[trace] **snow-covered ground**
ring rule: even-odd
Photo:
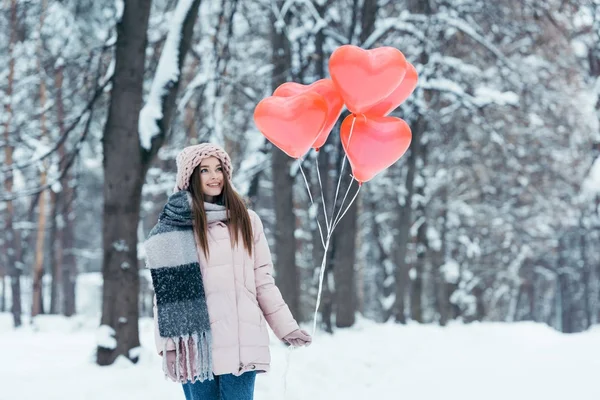
[[[436,326],[376,324],[361,319],[355,328],[333,335],[319,334],[310,348],[290,351],[273,340],[273,371],[257,378],[256,400],[350,400],[354,399],[467,400],[600,400],[600,328],[576,335],[562,335],[543,325],[530,323],[453,325],[444,329]],[[123,358],[111,367],[98,367],[93,363],[98,319],[80,317],[69,320],[61,317],[43,316],[37,319],[35,328],[29,325],[17,331],[12,329],[10,314],[0,314],[0,400],[107,399],[184,399],[180,386],[163,379],[158,356],[154,352],[151,319],[141,319],[140,324],[142,346],[140,363],[134,365]]]

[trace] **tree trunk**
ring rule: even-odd
[[[73,206],[76,194],[76,187],[70,185],[71,178],[67,175],[62,185],[65,189],[62,194],[64,195],[62,202],[63,207],[64,229],[59,229],[58,236],[58,242],[62,245],[58,248],[57,255],[57,264],[58,268],[62,268],[62,292],[63,314],[68,317],[73,316],[76,312],[76,288],[77,270],[76,259],[74,254],[75,240],[75,216]]]
[[[122,19],[117,23],[117,37],[113,83],[109,112],[103,138],[104,198],[103,227],[103,299],[101,325],[114,329],[115,348],[98,347],[97,359],[98,365],[110,365],[120,355],[130,358],[129,350],[139,346],[138,307],[139,283],[137,252],[137,230],[143,181],[143,166],[138,129],[139,114],[141,109],[147,32],[151,1],[133,0],[125,3]]]
[[[321,200],[321,190],[322,190],[326,205],[327,200],[332,201],[332,197],[330,194],[330,163],[329,154],[326,148],[331,142],[331,135],[328,139],[326,145],[320,150],[316,156],[319,162],[318,168],[321,179],[321,183],[322,189],[318,184],[318,178],[313,177],[312,188],[313,199],[317,208],[316,217],[320,224],[323,234],[323,240],[326,240],[327,230],[327,223],[325,218],[325,214],[328,210]],[[332,246],[329,246],[324,266],[325,271],[321,301],[321,307],[320,314],[322,323],[326,332],[333,333],[332,325],[333,307],[333,291],[331,285],[331,272]],[[316,276],[319,277],[319,271],[324,255],[324,248],[317,224],[311,221],[312,227],[312,257],[316,270]]]
[[[39,195],[38,202],[38,226],[36,242],[35,264],[33,272],[32,306],[31,317],[34,317],[43,312],[43,302],[44,248],[47,216],[46,215],[46,192],[42,191]],[[46,105],[46,92],[45,73],[42,64],[43,55],[42,30],[44,23],[47,0],[42,0],[40,16],[38,45],[37,54],[37,72],[40,83],[39,90],[40,112],[40,129],[42,143],[48,138],[45,109]],[[47,183],[47,163],[44,161],[40,177],[40,187],[44,187]]]
[[[570,299],[571,295],[569,288],[569,277],[565,274],[558,274],[558,283],[560,292],[561,304],[561,319],[562,323],[560,328],[563,333],[574,333],[573,315]]]
[[[357,307],[355,279],[356,242],[356,234],[357,206],[358,198],[351,206],[346,215],[340,222],[333,237],[334,259],[333,263],[334,265],[333,269],[335,284],[334,301],[335,305],[336,325],[339,329],[353,326],[355,322],[355,315]],[[339,190],[345,193],[345,190]]]
[[[52,230],[50,236],[51,249],[50,252],[50,260],[52,279],[50,310],[51,314],[60,314],[65,309],[60,305],[64,305],[64,273],[67,268],[64,264],[64,232],[67,219],[68,219],[66,203],[70,191],[69,182],[69,177],[67,172],[61,179],[61,190],[57,193],[51,191],[52,201]],[[64,118],[64,105],[62,96],[63,76],[63,65],[58,65],[56,70],[54,79],[56,94],[57,123],[60,136],[64,135],[65,131]],[[64,145],[59,148],[58,152],[60,160],[65,160],[59,167],[62,171],[65,167],[66,161],[65,157],[66,153]]]
[[[442,215],[439,220],[441,225],[441,244],[440,248],[435,250],[433,261],[433,267],[436,272],[436,303],[439,316],[439,322],[441,326],[446,326],[450,319],[452,318],[450,312],[450,286],[446,279],[446,275],[442,269],[446,262],[447,246],[447,235],[448,195],[448,191],[446,186],[443,186],[441,194],[441,198],[443,206]]]
[[[420,323],[424,323],[423,312],[423,291],[427,259],[427,256],[430,252],[429,244],[427,236],[428,224],[428,217],[426,207],[427,206],[424,202],[425,196],[425,185],[420,185],[417,189],[417,195],[420,200],[417,207],[418,217],[424,220],[419,226],[417,231],[416,252],[416,260],[414,264],[414,269],[415,275],[412,281],[411,300],[411,318]],[[420,165],[424,168],[427,164],[427,144],[423,143],[419,145]]]
[[[340,222],[333,236],[333,247],[335,251],[334,262],[336,326],[342,328],[354,325],[357,306],[357,291],[355,279],[356,247],[356,233],[359,197],[355,201],[349,208],[347,213]],[[374,30],[378,7],[377,0],[364,0],[361,12],[361,29],[359,40],[362,44]],[[342,183],[340,190],[341,198],[353,181],[342,176]],[[343,157],[344,153],[340,141],[338,154]],[[351,198],[352,192],[348,198],[349,202]],[[341,173],[346,174],[347,170]]]
[[[561,324],[559,328],[562,333],[574,333],[573,319],[572,294],[570,288],[570,278],[569,274],[561,271],[567,270],[566,269],[567,258],[564,256],[568,245],[564,242],[568,239],[564,236],[559,238],[557,252],[558,250],[558,264],[556,269],[558,272],[557,276],[558,290],[560,294],[560,316]]]
[[[21,326],[22,322],[21,317],[20,270],[17,264],[18,257],[17,244],[18,241],[17,234],[13,226],[14,214],[14,207],[12,199],[7,201],[5,217],[6,252],[7,268],[11,278],[11,284],[12,302],[11,311],[13,315],[13,322],[15,327]],[[5,98],[4,103],[4,139],[6,144],[4,148],[5,154],[5,166],[10,167],[13,163],[13,148],[11,145],[10,136],[11,124],[13,115],[12,100],[14,80],[15,65],[14,50],[17,40],[17,0],[11,0],[10,17],[10,39],[8,52],[9,66],[9,71]],[[6,193],[11,193],[13,189],[13,174],[12,171],[6,174],[4,185]]]
[[[333,267],[333,274],[335,286],[333,297],[337,328],[351,327],[355,322],[355,315],[357,307],[355,282],[356,236],[357,205],[359,198],[357,197],[341,220],[332,236],[332,250],[331,254]],[[338,198],[331,219],[340,212],[344,211],[356,193],[357,185],[353,185],[344,204],[342,204],[346,191],[354,182],[350,176],[350,167],[346,161],[344,171],[341,171],[342,159],[345,154],[339,142],[338,144],[338,177],[341,181]]]
[[[295,231],[296,225],[295,216],[293,212],[293,192],[294,178],[290,175],[291,158],[274,146],[272,150],[272,174],[274,191],[273,192],[276,219],[274,232],[275,242],[274,250],[276,262],[277,283],[285,300],[296,319],[302,320],[299,297],[300,289],[299,271],[297,267],[295,254],[296,248]],[[272,75],[272,90],[288,80],[291,62],[290,43],[282,28],[278,28],[274,16],[272,15],[271,33],[273,70]],[[277,5],[280,9],[281,2],[277,1]]]
[[[425,266],[425,257],[427,253],[427,237],[426,239],[427,222],[423,222],[418,228],[417,237],[417,241],[416,260],[413,267],[414,275],[411,282],[411,300],[410,304],[411,312],[411,319],[419,323],[423,323],[423,290]],[[421,214],[421,218],[425,218],[425,215]],[[424,212],[423,208],[420,212]]]
[[[103,257],[103,303],[101,324],[110,327],[116,343],[115,348],[97,347],[97,361],[99,365],[109,365],[120,355],[124,355],[136,363],[138,358],[129,351],[139,346],[139,289],[140,285],[137,254],[137,238],[142,188],[147,171],[153,158],[163,144],[169,131],[181,75],[166,83],[161,89],[166,92],[161,98],[162,118],[156,122],[160,132],[151,141],[150,149],[141,148],[138,127],[139,115],[141,110],[147,33],[151,1],[132,0],[125,3],[123,16],[117,25],[117,39],[112,91],[108,117],[103,138],[104,157],[103,162],[104,172]],[[190,46],[193,30],[201,0],[195,0],[187,10],[179,33],[177,67],[180,72]]]
[[[6,287],[5,274],[3,271],[0,277],[0,285],[1,289],[0,300],[0,312],[4,313],[6,310]]]
[[[59,309],[60,301],[59,296],[60,284],[62,280],[60,274],[61,270],[57,261],[58,248],[62,246],[62,243],[58,243],[58,237],[57,232],[59,228],[57,227],[58,211],[58,199],[59,195],[53,191],[50,191],[51,201],[51,225],[49,235],[50,248],[49,251],[49,260],[51,276],[50,311],[49,309],[49,314],[57,314],[61,311]]]
[[[581,229],[579,234],[580,244],[579,242],[580,250],[580,254],[582,270],[581,277],[582,277],[581,284],[583,287],[583,306],[585,317],[585,324],[584,328],[587,329],[592,325],[592,308],[590,300],[591,300],[591,284],[590,280],[591,270],[591,266],[587,259],[586,248],[587,243],[586,241],[586,237],[583,225],[583,221],[580,221],[580,227]]]
[[[393,308],[395,321],[403,324],[406,323],[405,308],[406,290],[409,277],[409,266],[406,262],[407,249],[410,238],[410,226],[412,222],[412,198],[414,194],[414,185],[416,169],[416,161],[419,156],[420,150],[420,134],[426,130],[426,122],[422,117],[418,117],[412,128],[413,139],[407,163],[406,190],[406,194],[405,201],[403,206],[398,205],[398,218],[396,222],[396,230],[397,234],[396,247],[394,254],[396,269],[395,279],[396,287],[396,295]]]
[[[420,138],[427,128],[427,122],[422,115],[419,115],[413,125],[411,126],[413,139],[411,146],[407,164],[406,191],[407,192],[404,206],[399,206],[397,225],[396,227],[397,235],[395,258],[396,272],[395,276],[396,292],[396,296],[394,304],[394,310],[395,320],[400,323],[406,323],[405,308],[406,289],[409,278],[409,266],[406,262],[407,249],[410,238],[410,226],[412,222],[412,199],[414,192],[414,182],[416,170],[416,161],[420,156],[422,143]],[[428,2],[420,0],[409,0],[406,5],[407,11],[417,14],[431,14],[431,6]],[[420,61],[426,66],[427,55],[423,52],[420,56]]]
[[[327,231],[327,225],[325,214],[329,211],[326,207],[327,201],[331,202],[333,198],[331,191],[331,165],[330,150],[335,144],[334,136],[332,133],[328,138],[325,145],[317,152],[316,158],[318,161],[318,171],[315,169],[312,179],[312,186],[313,198],[317,208],[316,213],[316,217],[320,224],[323,231],[323,239],[326,239]],[[322,323],[326,332],[333,333],[333,325],[332,321],[333,311],[333,291],[331,285],[331,247],[330,245],[325,263],[325,271],[320,314]],[[322,30],[318,30],[315,39],[315,70],[317,79],[326,78],[325,63],[326,58],[324,49],[325,37]],[[317,273],[318,274],[324,255],[324,248],[316,223],[313,224],[312,235],[313,250],[312,255]],[[320,16],[324,16],[326,5],[324,4],[315,3],[315,7]],[[321,180],[321,185],[318,184],[318,177],[314,176],[317,172],[320,176]],[[325,198],[325,204],[320,199]]]
[[[75,257],[73,253],[74,245],[74,219],[72,216],[72,205],[68,205],[65,214],[67,218],[62,240],[63,246],[63,271],[62,275],[63,303],[63,314],[68,317],[73,316],[76,312],[76,291],[77,267]],[[71,193],[74,195],[74,188]],[[69,201],[69,199],[65,199],[65,201]]]
[[[46,224],[46,206],[45,191],[41,191],[38,201],[38,211],[39,215],[38,220],[38,227],[36,239],[35,262],[33,278],[32,303],[32,309],[31,316],[34,317],[40,314],[44,313],[43,300],[44,248]],[[44,170],[40,184],[42,186],[46,185],[46,174]]]
[[[72,177],[67,173],[61,184],[63,188],[62,197],[62,213],[64,220],[64,227],[58,231],[58,242],[62,245],[58,248],[57,255],[57,260],[58,268],[62,268],[62,286],[63,314],[68,317],[73,316],[76,312],[76,282],[78,274],[76,260],[74,253],[75,241],[75,214],[73,210],[77,187],[71,184]]]

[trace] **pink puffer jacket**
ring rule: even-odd
[[[230,244],[229,230],[223,222],[210,223],[208,227],[209,257],[207,261],[201,250],[197,248],[205,290],[213,341],[212,353],[213,357],[213,373],[217,375],[228,374],[240,375],[248,370],[268,371],[270,363],[269,340],[267,322],[277,337],[281,339],[299,327],[274,282],[271,256],[261,220],[255,212],[249,210],[254,236],[254,246],[252,258],[245,250],[242,243],[234,249]],[[158,353],[161,354],[165,339],[158,334],[157,312],[154,306],[155,340]],[[171,339],[167,345],[168,350],[175,349]]]

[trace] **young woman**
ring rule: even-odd
[[[173,381],[181,383],[187,400],[252,400],[256,373],[268,371],[270,362],[267,322],[277,337],[291,346],[309,345],[312,339],[308,333],[300,329],[274,282],[271,256],[261,221],[257,214],[247,209],[242,199],[231,184],[232,166],[229,155],[221,148],[213,144],[205,143],[185,148],[177,157],[177,185],[160,215],[145,244],[147,265],[151,272],[155,294],[154,320],[157,351],[163,358],[163,370]]]

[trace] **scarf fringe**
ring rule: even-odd
[[[175,382],[186,383],[202,382],[206,380],[213,380],[214,378],[212,371],[212,336],[210,331],[169,338],[174,341],[176,354],[175,367],[175,374],[178,378]],[[165,340],[163,347],[163,369],[165,376],[169,378],[167,360],[166,356],[167,352],[167,344],[168,340]],[[185,368],[185,375],[181,369],[181,362],[184,361],[187,368]],[[184,355],[186,360],[181,359]]]

